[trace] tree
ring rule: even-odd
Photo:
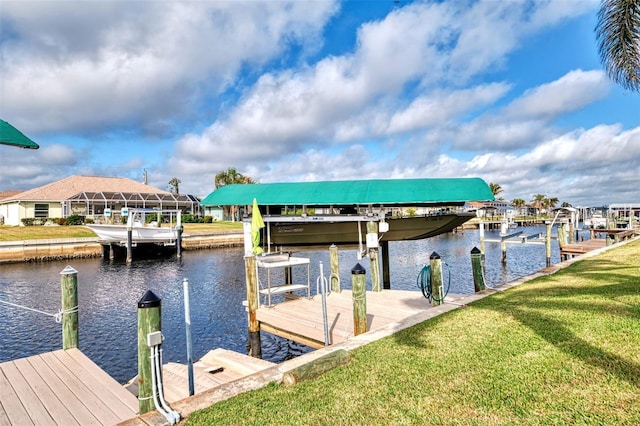
[[[503,190],[501,187],[501,185],[493,183],[489,183],[489,186],[491,190],[494,197],[499,194],[503,192]]]
[[[565,208],[569,208],[573,206],[571,204],[567,202],[563,202],[561,205],[561,207]]]
[[[255,183],[251,177],[245,176],[237,171],[233,166],[224,171],[218,172],[215,177],[215,190],[225,185],[232,184],[251,184]],[[228,213],[231,217],[232,221],[235,221],[237,206],[229,206],[231,207],[224,206],[225,210],[228,208]]]
[[[543,201],[543,205],[547,211],[556,206],[559,201],[557,197],[553,197],[549,198],[545,198]]]
[[[180,194],[179,193],[179,186],[181,182],[177,177],[173,177],[168,183],[172,193],[176,195]]]
[[[540,212],[540,211],[543,207],[546,196],[542,194],[535,194],[531,202],[536,208],[538,213]]]
[[[525,206],[526,204],[525,200],[520,198],[516,198],[511,201],[511,204],[516,208],[521,208]]]
[[[598,15],[598,21],[596,27],[596,37],[598,41],[599,53],[602,62],[610,79],[628,90],[640,92],[640,0],[603,0]]]
[[[248,184],[255,183],[253,179],[238,172],[235,168],[231,167],[225,171],[221,171],[216,174],[215,179],[215,189],[228,184]]]

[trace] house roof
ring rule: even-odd
[[[11,197],[23,191],[15,190],[3,190],[5,191],[0,191],[0,200],[7,199],[5,198]]]
[[[433,205],[460,204],[472,200],[494,200],[490,187],[480,178],[433,178],[431,179],[392,179],[308,182],[273,183],[263,184],[232,184],[223,186],[211,193],[201,201],[201,205],[250,205],[255,197],[259,205],[299,205],[318,206],[341,205]]]
[[[104,192],[137,193],[170,195],[170,193],[136,181],[127,178],[75,175],[49,184],[13,195],[1,200],[1,202],[20,201],[61,201],[66,200],[82,192]]]

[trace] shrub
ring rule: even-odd
[[[199,219],[191,214],[183,214],[181,217],[182,224],[183,223],[197,223]]]
[[[211,216],[205,216],[204,219],[204,223],[212,223],[213,221],[213,217]]]
[[[71,226],[72,225],[80,225],[84,224],[85,220],[85,216],[79,215],[74,215],[71,215],[66,218],[66,224]]]
[[[62,226],[67,225],[68,225],[67,220],[68,219],[62,218],[57,218],[53,219],[50,219],[58,225]]]

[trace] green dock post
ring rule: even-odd
[[[358,335],[367,332],[366,294],[366,271],[358,262],[351,271],[352,275],[352,292],[353,306],[354,328],[354,335]]]
[[[334,244],[332,244],[329,249],[330,259],[330,273],[331,291],[337,293],[341,291],[340,285],[339,268],[339,251],[338,247]]]
[[[432,306],[439,306],[442,302],[444,291],[443,292],[443,285],[441,259],[437,252],[433,252],[430,257],[430,274],[432,301],[431,300]]]
[[[148,344],[147,337],[150,333],[161,331],[161,299],[156,296],[151,290],[148,290],[138,302],[138,390],[139,414],[141,415],[154,410],[152,379],[151,348]]]
[[[552,224],[549,220],[545,222],[546,228],[545,244],[546,250],[546,265],[547,267],[551,266],[551,234]]]
[[[262,358],[261,351],[260,325],[257,319],[258,299],[258,285],[256,263],[256,259],[254,255],[249,255],[245,257],[246,288],[247,292],[248,325],[249,347],[250,355],[257,358]]]
[[[63,349],[78,348],[79,337],[78,322],[78,307],[77,284],[77,271],[69,265],[61,273],[61,285],[62,325],[62,333]]]
[[[476,293],[485,289],[484,275],[483,271],[482,254],[480,250],[475,246],[471,251],[471,257],[472,271],[474,283],[474,289]]]
[[[371,275],[372,291],[377,292],[381,292],[380,268],[379,261],[377,223],[370,220],[367,224],[367,243],[371,269]]]

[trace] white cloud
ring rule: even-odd
[[[610,84],[603,71],[596,70],[590,71],[574,70],[569,72],[557,80],[526,91],[523,96],[515,100],[505,108],[505,114],[509,117],[533,119],[538,118],[549,120],[568,113],[581,109],[587,105],[603,98],[608,94]]]
[[[70,129],[109,129],[115,126],[130,126],[134,123],[151,128],[177,116],[184,119],[192,103],[204,97],[217,94],[233,82],[244,64],[260,65],[283,53],[291,44],[299,44],[305,49],[315,49],[320,43],[319,32],[336,9],[335,3],[286,1],[272,2],[98,2],[89,6],[75,2],[27,2],[4,2],[2,22],[18,35],[2,45],[3,108],[16,124],[36,131]]]

